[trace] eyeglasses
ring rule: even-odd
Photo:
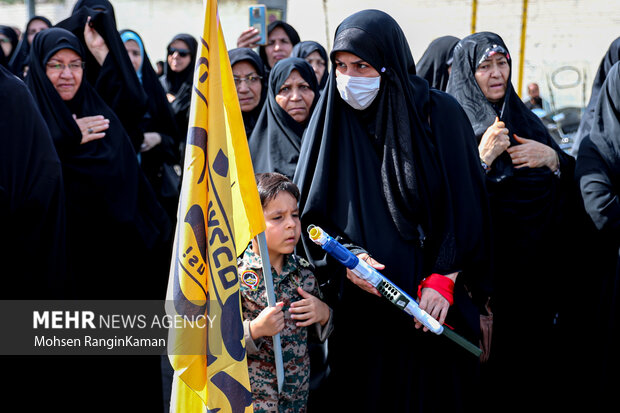
[[[184,58],[190,55],[190,50],[187,49],[171,48],[169,49],[168,50],[168,55],[173,55],[176,51],[180,57]]]
[[[0,37],[0,42],[3,43],[9,43],[12,41],[9,38],[5,37]]]
[[[245,82],[247,86],[254,84],[262,79],[262,76],[261,76],[255,75],[257,76],[250,76],[243,78],[237,77],[233,77],[236,86],[240,86],[241,82]]]
[[[72,62],[66,65],[61,63],[47,63],[47,69],[50,70],[58,72],[62,72],[68,67],[71,72],[74,72],[84,68],[85,66],[85,62]]]

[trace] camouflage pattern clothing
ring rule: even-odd
[[[262,310],[268,306],[266,291],[263,279],[262,261],[259,255],[254,253],[250,245],[238,260],[238,271],[240,282],[249,373],[254,403],[254,412],[285,412],[296,413],[305,412],[309,388],[310,364],[308,349],[308,327],[297,327],[288,310],[291,303],[303,299],[296,290],[298,286],[313,295],[322,298],[315,278],[308,262],[292,254],[285,256],[281,274],[277,274],[272,266],[272,272],[276,301],[284,301],[284,310],[285,328],[280,332],[284,370],[284,383],[282,393],[278,396],[275,363],[273,353],[273,342],[271,337],[263,337],[252,341],[249,330],[249,322],[257,317]],[[331,331],[332,318],[330,309],[330,318],[327,324],[322,328],[316,323],[319,340],[324,341]]]

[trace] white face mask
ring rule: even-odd
[[[337,88],[342,99],[355,109],[360,110],[366,109],[373,101],[379,92],[381,76],[373,77],[361,77],[344,75],[336,71],[336,78]]]

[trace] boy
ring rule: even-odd
[[[320,341],[324,341],[331,331],[331,309],[318,298],[320,294],[317,281],[312,272],[309,263],[293,254],[294,249],[300,238],[301,228],[298,209],[299,189],[287,177],[278,173],[265,173],[256,175],[258,188],[266,224],[265,232],[276,297],[279,301],[275,307],[268,307],[258,246],[254,239],[238,261],[244,321],[244,326],[249,372],[254,404],[254,412],[305,412],[309,387],[309,356],[307,348],[308,327],[314,324]],[[282,393],[278,395],[272,336],[278,333],[281,335],[282,351],[285,375]]]

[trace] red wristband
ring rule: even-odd
[[[453,296],[454,287],[454,283],[451,279],[446,276],[438,274],[431,274],[431,275],[423,279],[419,285],[418,290],[418,299],[421,295],[421,290],[424,288],[430,288],[440,293],[443,297],[447,299],[450,305],[452,305],[454,301]]]

